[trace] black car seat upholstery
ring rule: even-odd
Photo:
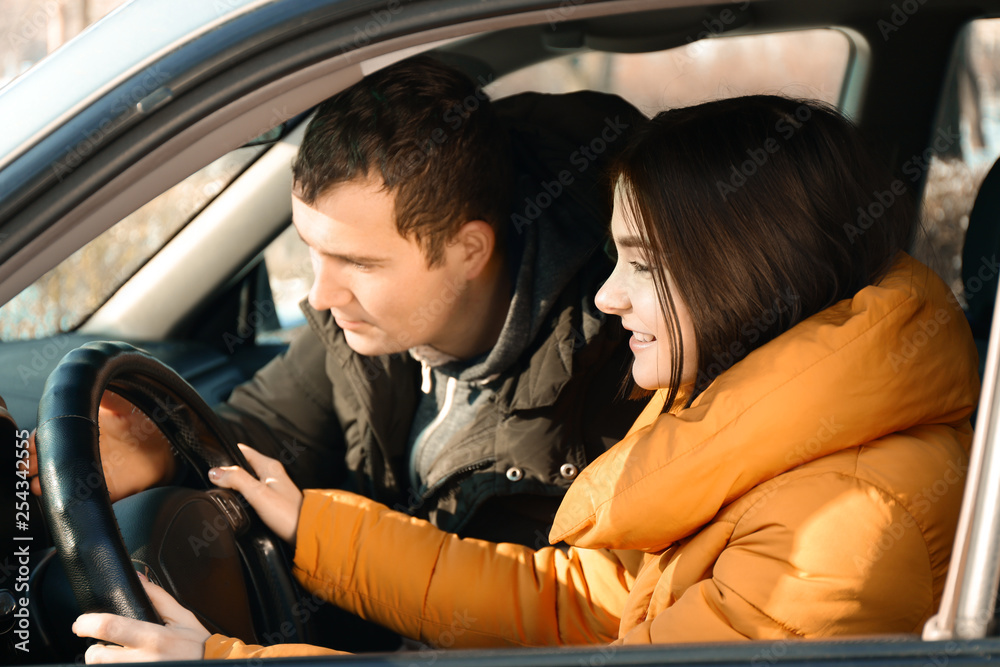
[[[966,313],[979,353],[980,376],[985,364],[987,346],[996,297],[998,277],[998,256],[1000,252],[1000,159],[992,167],[979,189],[970,217],[962,255],[962,282],[965,288]]]

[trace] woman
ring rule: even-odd
[[[618,255],[616,269],[598,295],[598,306],[632,331],[632,378],[640,388],[657,391],[627,437],[583,471],[563,501],[549,539],[573,545],[566,551],[464,540],[345,491],[297,491],[276,461],[245,450],[263,484],[237,468],[212,471],[217,485],[242,491],[267,523],[295,547],[296,574],[307,588],[355,613],[432,644],[459,647],[736,640],[918,632],[941,596],[960,504],[978,388],[976,348],[951,291],[927,268],[904,253],[913,235],[913,210],[903,198],[874,206],[899,186],[876,163],[853,127],[821,104],[757,95],[664,112],[640,129],[617,164],[612,236]],[[129,648],[93,646],[87,661],[300,655],[327,651],[305,646],[256,647],[210,633],[166,594],[150,584],[147,589],[168,625],[163,627],[101,615],[81,615],[73,629]]]

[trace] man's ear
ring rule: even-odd
[[[463,224],[454,238],[452,242],[465,266],[465,279],[473,279],[479,276],[492,258],[496,248],[496,233],[490,224],[481,220],[473,220]]]

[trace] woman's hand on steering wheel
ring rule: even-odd
[[[92,637],[116,645],[104,645],[96,644],[88,648],[85,655],[86,664],[187,660],[199,660],[204,658],[205,642],[212,635],[190,611],[184,608],[165,590],[149,581],[140,573],[140,578],[148,596],[165,623],[161,625],[104,613],[93,613],[80,615],[72,627],[74,633],[82,637]]]
[[[259,480],[238,466],[227,466],[212,468],[209,472],[209,479],[219,487],[235,490],[242,494],[264,522],[276,534],[294,547],[300,511],[303,501],[303,494],[292,481],[279,461],[266,456],[243,444],[238,444],[240,449],[248,462],[259,476]]]

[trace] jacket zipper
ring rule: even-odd
[[[485,459],[463,467],[450,473],[445,477],[438,481],[434,486],[429,488],[422,494],[418,503],[411,504],[407,513],[413,515],[422,508],[449,483],[458,478],[476,471],[493,465],[497,460],[492,458],[490,459]]]

